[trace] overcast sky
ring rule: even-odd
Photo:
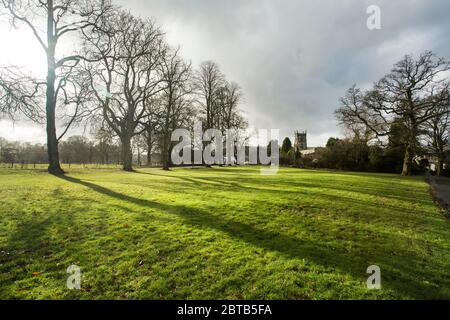
[[[329,136],[341,135],[333,114],[338,105],[338,98],[354,83],[365,88],[390,70],[391,66],[406,54],[417,54],[427,49],[432,50],[438,55],[450,59],[450,0],[395,0],[377,1],[347,0],[323,0],[313,1],[291,0],[128,0],[118,2],[138,15],[152,17],[163,27],[171,44],[181,46],[183,56],[196,66],[204,60],[212,60],[218,63],[228,79],[240,83],[246,98],[241,107],[253,128],[279,128],[283,136],[292,136],[294,130],[308,130],[309,146],[324,145]],[[44,140],[44,129],[18,123],[15,130],[5,121],[0,121],[0,136],[10,139]],[[371,3],[381,7],[381,30],[368,30],[366,23],[368,16],[366,9]],[[14,36],[2,32],[2,37],[11,42],[3,53],[4,61],[21,58],[14,54]]]

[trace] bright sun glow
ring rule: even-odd
[[[0,52],[0,66],[5,66],[12,65],[22,67],[24,71],[29,72],[36,76],[45,76],[45,55],[41,47],[40,47],[30,31],[25,28],[14,29],[9,26],[7,22],[2,22],[0,25],[0,37],[2,45]]]

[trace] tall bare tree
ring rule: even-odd
[[[428,148],[432,155],[437,158],[436,174],[439,176],[441,175],[445,158],[446,151],[446,147],[450,145],[450,111],[448,106],[443,105],[439,107],[437,114],[427,122],[428,128],[426,128],[426,140],[428,143]]]
[[[220,90],[224,83],[224,77],[217,64],[211,61],[206,61],[201,64],[199,69],[195,75],[195,81],[198,94],[201,111],[205,117],[204,122],[204,129],[209,129],[214,128],[214,120],[216,116],[218,108],[218,95]]]
[[[188,116],[183,111],[187,108],[186,101],[186,96],[192,92],[190,85],[191,68],[190,64],[186,64],[180,57],[177,50],[167,50],[162,60],[161,66],[164,86],[161,96],[162,115],[161,120],[161,133],[162,143],[161,150],[163,169],[168,171],[169,167],[169,156],[171,141],[171,130],[176,129],[180,124],[181,116]]]
[[[65,89],[68,74],[74,69],[83,57],[78,54],[71,54],[66,55],[58,49],[60,43],[65,39],[72,39],[81,31],[96,23],[100,19],[112,8],[108,1],[66,0],[1,0],[2,11],[9,16],[11,24],[16,27],[22,26],[30,30],[46,55],[47,72],[46,81],[34,80],[35,86],[45,86],[45,109],[48,157],[49,164],[48,171],[54,174],[64,173],[59,164],[58,139],[56,131],[56,108],[60,95],[64,95],[63,101],[67,102],[68,89]],[[34,90],[27,94],[20,91],[25,88],[15,86],[16,91],[22,98],[13,100],[20,103],[22,107],[16,105],[16,109],[29,109],[34,106],[38,91]]]
[[[153,21],[136,18],[127,12],[119,11],[112,17],[84,33],[85,45],[85,50],[91,54],[90,60],[99,60],[99,62],[86,64],[85,70],[104,119],[121,140],[122,152],[123,170],[132,172],[132,156],[131,141],[133,137],[142,133],[146,129],[140,125],[146,116],[146,111],[153,97],[163,89],[160,68],[161,61],[165,48],[163,34]]]
[[[442,58],[436,58],[432,52],[425,52],[416,59],[408,55],[395,64],[391,72],[376,83],[373,89],[363,92],[355,87],[350,88],[347,93],[341,100],[341,106],[336,112],[337,117],[342,123],[363,124],[379,137],[385,137],[389,135],[390,124],[395,120],[402,120],[406,131],[404,141],[405,151],[402,175],[410,175],[414,158],[417,153],[418,138],[424,125],[431,119],[444,112],[438,108],[449,99],[449,83],[444,72],[450,70],[450,63]]]
[[[221,103],[220,104],[220,127],[223,132],[228,129],[237,128],[241,128],[241,117],[239,109],[239,105],[241,102],[243,95],[241,89],[237,83],[233,82],[225,82],[219,94]]]
[[[147,106],[146,115],[143,119],[142,124],[144,130],[142,134],[146,142],[145,149],[147,153],[147,165],[152,165],[152,154],[156,147],[157,147],[161,130],[162,107],[160,107],[161,102],[159,97],[155,97],[147,102]]]

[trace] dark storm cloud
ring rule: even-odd
[[[242,106],[253,127],[268,128],[280,128],[283,135],[291,135],[294,129],[307,129],[310,134],[309,138],[312,145],[324,144],[329,135],[338,135],[339,130],[332,114],[338,103],[338,99],[353,82],[366,87],[387,72],[393,64],[405,54],[417,54],[426,49],[431,49],[441,56],[450,57],[450,40],[448,12],[450,12],[450,2],[446,0],[417,1],[405,0],[386,1],[336,0],[309,1],[239,0],[228,1],[196,0],[162,0],[140,1],[136,0],[120,3],[141,16],[153,17],[166,31],[170,42],[175,45],[180,44],[184,55],[196,65],[205,60],[217,61],[230,80],[239,82],[245,93],[245,102]],[[380,5],[382,16],[382,30],[369,31],[366,26],[366,8],[372,4]]]

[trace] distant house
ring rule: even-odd
[[[316,152],[316,148],[312,147],[304,150],[300,150],[300,154],[303,156],[311,155],[315,153]]]
[[[417,157],[415,160],[417,164],[421,163],[419,162],[425,159],[428,160],[429,165],[429,169],[432,171],[437,171],[438,162],[438,158],[436,156],[429,154],[429,155]],[[447,170],[447,163],[446,163],[450,157],[450,145],[445,145],[444,149],[446,160],[444,160],[443,167],[444,170]]]

